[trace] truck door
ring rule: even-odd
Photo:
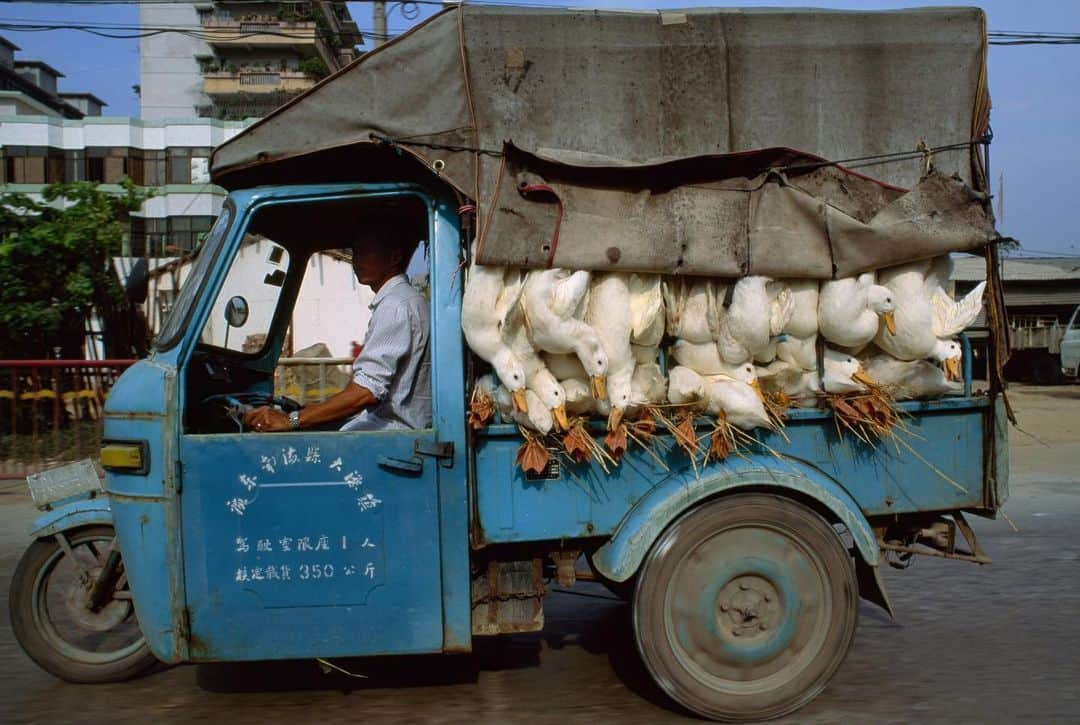
[[[230,269],[219,284],[185,374],[184,430],[179,439],[182,485],[182,540],[191,660],[265,659],[431,652],[443,649],[443,622],[438,503],[439,463],[435,429],[368,432],[305,431],[271,434],[241,433],[231,421],[213,420],[223,395],[270,391],[275,364],[291,318],[293,337],[304,334],[300,323],[290,316],[304,267],[327,283],[332,271],[316,268],[304,241],[334,232],[321,228],[342,211],[300,203],[269,225],[251,221],[235,233]],[[337,325],[347,327],[346,337],[361,340],[366,326],[364,290],[348,288],[363,304],[328,303]],[[237,294],[246,298],[249,318],[240,328],[224,324],[224,310]]]

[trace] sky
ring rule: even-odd
[[[991,153],[994,194],[999,193],[999,174],[1004,175],[1004,214],[998,218],[999,232],[1019,240],[1026,255],[1056,254],[1080,257],[1080,204],[1072,198],[1072,187],[1080,173],[1080,145],[1075,137],[1080,127],[1080,45],[1053,46],[991,46],[988,76],[993,105],[991,120],[994,136]],[[138,82],[138,40],[102,39],[73,29],[44,32],[0,31],[3,36],[20,47],[19,58],[43,60],[66,75],[60,82],[61,91],[88,91],[108,102],[107,115],[138,116],[138,100],[132,88]],[[974,3],[986,10],[990,31],[1080,32],[1080,2],[1069,0],[986,0]],[[522,4],[614,9],[629,9],[720,6],[818,7],[836,9],[878,9],[963,4],[962,0],[913,2],[866,0],[763,0],[737,3],[651,0],[571,1],[528,0]],[[138,6],[121,4],[87,5],[12,2],[0,0],[0,22],[31,20],[138,24]],[[388,2],[388,28],[392,34],[407,29],[440,9],[434,4],[411,6]],[[371,31],[371,2],[349,2],[350,10],[362,31]]]

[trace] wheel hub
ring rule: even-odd
[[[720,591],[717,600],[718,617],[721,631],[733,637],[745,638],[769,632],[775,629],[782,615],[782,610],[777,589],[767,579],[753,575],[742,575],[731,580]]]
[[[92,567],[81,572],[68,586],[64,596],[64,600],[68,613],[79,626],[90,631],[106,632],[120,624],[130,614],[131,606],[130,601],[111,599],[97,611],[91,610],[87,604],[89,592],[101,571],[101,567]]]

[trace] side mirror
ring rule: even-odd
[[[242,327],[247,321],[249,314],[249,308],[246,299],[242,296],[237,295],[231,298],[226,305],[224,309],[224,316],[227,323],[230,327]]]

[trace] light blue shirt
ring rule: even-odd
[[[386,281],[370,303],[371,315],[363,342],[363,350],[353,364],[353,381],[371,392],[379,403],[348,421],[340,430],[414,429],[431,427],[432,422],[431,381],[429,339],[429,301],[401,274]]]

